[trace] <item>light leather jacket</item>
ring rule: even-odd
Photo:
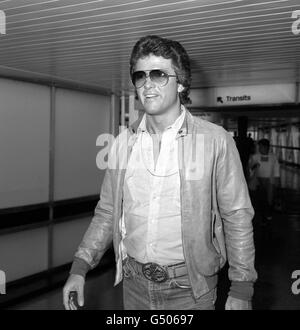
[[[177,135],[178,142],[181,189],[182,237],[184,255],[194,296],[198,298],[216,285],[216,275],[227,259],[229,263],[229,280],[236,282],[255,282],[257,276],[254,266],[255,248],[254,250],[252,220],[254,213],[249,197],[247,185],[244,176],[239,156],[233,139],[230,134],[221,127],[193,116],[187,110],[185,120]],[[87,270],[96,266],[113,241],[117,270],[116,274],[115,285],[122,281],[122,258],[121,239],[122,193],[126,166],[132,147],[135,142],[137,129],[140,123],[140,119],[127,130],[120,134],[114,148],[120,151],[106,170],[103,182],[99,201],[96,207],[93,219],[75,255],[75,262],[83,259]],[[203,278],[207,280],[203,286]]]

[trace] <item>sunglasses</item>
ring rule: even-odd
[[[139,88],[143,87],[146,82],[146,78],[150,77],[151,81],[160,86],[161,87],[166,86],[169,80],[169,77],[177,77],[177,75],[171,75],[163,71],[158,69],[153,70],[137,71],[132,74],[132,81],[133,85],[137,88]],[[146,73],[149,72],[148,74]]]

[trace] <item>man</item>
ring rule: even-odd
[[[280,180],[280,168],[278,160],[275,154],[270,151],[270,144],[269,140],[264,138],[258,141],[258,152],[252,155],[249,160],[249,168],[250,170],[249,183],[248,183],[250,191],[253,195],[253,199],[257,201],[257,206],[261,213],[262,219],[262,225],[268,225],[272,219],[272,207],[274,199],[274,189],[279,186]]]
[[[113,239],[117,267],[115,285],[123,279],[124,309],[213,309],[216,297],[217,274],[228,256],[229,266],[229,277],[232,282],[225,309],[250,309],[254,282],[257,276],[254,267],[254,251],[252,225],[253,209],[250,202],[241,164],[233,139],[223,128],[192,116],[184,106],[188,101],[191,78],[189,57],[180,43],[155,36],[147,36],[140,39],[133,48],[130,63],[130,74],[138,97],[146,113],[118,138],[111,151],[113,161],[106,171],[99,202],[93,219],[76,254],[69,278],[64,288],[64,302],[66,309],[76,309],[73,303],[68,302],[69,291],[78,291],[79,301],[83,305],[83,290],[86,272],[97,264]]]
[[[234,139],[240,156],[240,157],[244,173],[246,179],[247,181],[249,177],[249,173],[248,164],[250,155],[254,153],[255,151],[255,147],[253,139],[251,137],[251,133],[247,134],[247,126],[248,118],[244,116],[242,116],[238,118],[238,134],[237,136],[235,131]]]

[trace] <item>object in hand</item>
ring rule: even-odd
[[[77,309],[80,309],[80,307],[78,303],[78,295],[77,291],[71,291],[69,294],[69,304],[73,303],[74,305]]]

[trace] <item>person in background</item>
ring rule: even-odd
[[[254,154],[256,152],[256,148],[255,143],[252,137],[252,134],[250,133],[249,132],[247,138],[249,142],[249,157],[250,159],[250,155]]]
[[[116,155],[118,168],[108,166],[102,186],[100,200],[96,208],[94,217],[76,253],[69,277],[63,291],[65,309],[77,309],[69,299],[70,291],[78,291],[79,304],[83,306],[83,295],[86,273],[97,265],[113,240],[116,263],[115,286],[123,280],[124,309],[215,309],[216,289],[219,271],[228,259],[231,284],[225,309],[250,309],[254,283],[257,277],[254,265],[255,251],[253,241],[252,219],[254,214],[237,149],[231,135],[221,127],[193,116],[185,106],[189,101],[191,74],[189,56],[179,42],[155,36],[145,36],[134,45],[130,61],[130,72],[132,83],[145,112],[137,121],[120,135],[111,150],[111,155]]]
[[[270,143],[268,139],[262,139],[258,141],[258,151],[254,154],[250,156],[249,163],[249,168],[250,172],[249,177],[249,188],[253,197],[257,202],[257,206],[261,213],[263,225],[268,224],[272,218],[272,207],[274,199],[274,193],[275,189],[279,186],[280,182],[280,168],[278,160],[275,154],[270,151]]]
[[[250,132],[247,137],[246,133],[247,132],[241,129],[238,135],[236,135],[236,130],[235,133],[234,138],[240,157],[243,168],[244,174],[246,181],[248,181],[249,175],[249,171],[248,164],[250,156],[255,152],[255,145],[254,141],[251,136]]]

